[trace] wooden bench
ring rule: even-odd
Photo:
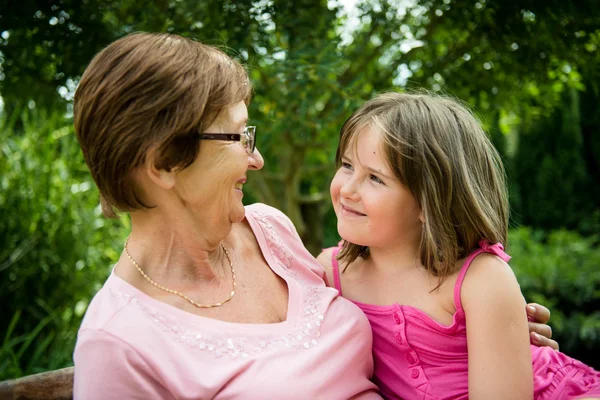
[[[73,367],[41,373],[7,381],[0,382],[0,400],[55,400],[72,399],[73,395]]]

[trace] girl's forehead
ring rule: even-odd
[[[376,129],[369,128],[355,134],[351,139],[345,149],[343,156],[349,158],[358,163],[367,167],[383,170],[389,170],[387,158],[385,150],[384,141],[380,132]]]
[[[352,156],[370,153],[374,155],[382,156],[384,152],[384,142],[381,133],[378,129],[369,126],[359,130],[358,130],[350,137],[349,137],[343,153],[346,156]]]

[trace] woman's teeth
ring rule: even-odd
[[[244,184],[239,182],[235,184],[235,188],[239,190],[242,190],[243,186],[243,185]]]

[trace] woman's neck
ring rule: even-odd
[[[229,263],[221,247],[232,232],[232,224],[215,226],[209,222],[203,224],[185,213],[180,213],[169,215],[159,212],[157,208],[152,210],[136,211],[131,213],[132,230],[128,242],[128,250],[130,255],[139,265],[142,270],[154,280],[158,281],[161,285],[175,289],[205,281],[219,281],[229,275]],[[131,262],[127,259],[126,264]]]

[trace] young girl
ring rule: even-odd
[[[600,398],[600,372],[548,347],[530,346],[524,300],[502,244],[507,241],[509,207],[502,163],[498,154],[471,113],[455,101],[434,96],[387,93],[370,100],[351,116],[342,127],[337,157],[340,167],[331,184],[331,195],[338,221],[338,231],[343,240],[338,248],[325,250],[318,258],[329,272],[329,279],[343,296],[353,301],[365,312],[372,325],[375,363],[375,381],[385,398],[424,399],[545,399]]]

